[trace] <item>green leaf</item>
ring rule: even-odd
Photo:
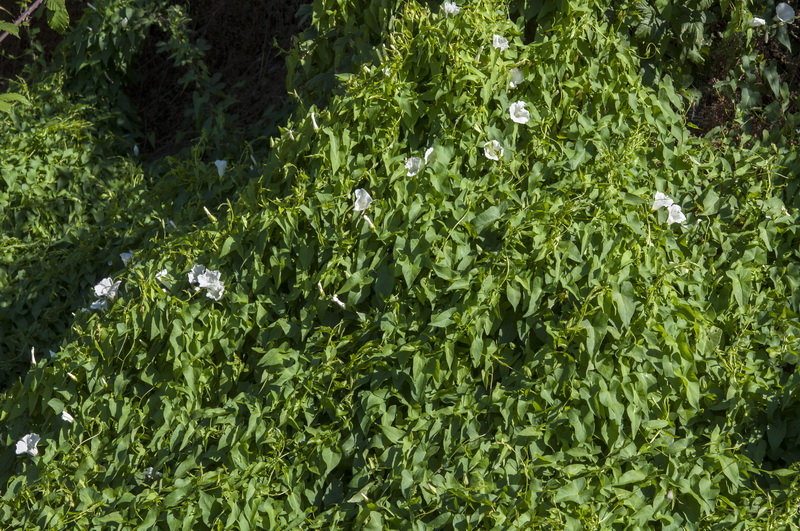
[[[221,248],[220,253],[220,258],[224,257],[231,252],[232,248],[236,244],[236,240],[230,235],[224,242]]]
[[[619,290],[615,289],[612,290],[612,298],[623,326],[628,327],[634,314],[635,308],[635,295],[633,287],[631,283],[625,280],[621,285]]]
[[[184,476],[189,471],[196,467],[197,465],[194,457],[190,455],[189,457],[182,462],[177,468],[173,474],[176,479]]]
[[[455,308],[451,308],[437,314],[433,316],[430,322],[430,327],[440,328],[448,326],[454,322],[452,316],[456,310]]]
[[[629,470],[622,475],[613,485],[618,486],[634,483],[639,483],[645,480],[648,476],[646,473],[640,470]]]
[[[385,265],[378,268],[376,272],[375,293],[383,300],[389,298],[393,291],[394,287],[395,276],[391,268]]]
[[[719,210],[720,206],[720,198],[713,188],[708,188],[706,192],[705,196],[703,200],[703,211],[705,215],[712,215],[716,214]]]
[[[407,469],[403,469],[401,472],[401,482],[400,489],[404,496],[408,496],[412,488],[415,484],[412,473]]]
[[[497,206],[491,206],[473,219],[472,223],[476,232],[479,233],[486,227],[494,222],[502,216],[505,210],[505,204],[503,204],[502,208]]]
[[[404,431],[389,425],[381,425],[381,429],[384,435],[393,443],[397,443],[402,440],[405,435]]]
[[[187,495],[190,491],[194,490],[190,479],[188,484],[182,484],[171,492],[164,498],[163,503],[165,507],[172,507],[180,503]],[[176,484],[178,483],[176,480]]]
[[[0,21],[0,32],[7,32],[12,35],[19,38],[19,27],[12,23]]]
[[[543,281],[542,277],[537,276],[533,281],[531,285],[529,304],[526,313],[522,316],[525,318],[532,316],[538,310],[540,298],[542,293]]]
[[[778,419],[771,421],[767,429],[767,437],[770,448],[774,451],[779,451],[787,432],[786,420],[782,419]]]
[[[409,288],[413,285],[414,281],[421,270],[420,266],[416,264],[411,262],[407,255],[397,260],[397,263],[400,267],[405,281],[408,288]]]
[[[476,335],[473,340],[470,348],[470,352],[474,368],[480,366],[483,358],[484,350],[484,343],[482,338],[480,335]]]
[[[777,39],[790,53],[792,49],[791,42],[788,33],[787,28],[788,27],[784,25],[779,27],[777,33]]]
[[[580,477],[558,489],[555,495],[554,500],[555,503],[559,503],[570,502],[579,504],[584,502],[591,494],[585,490],[586,484],[586,478]]]
[[[215,498],[207,492],[200,490],[199,493],[199,499],[198,504],[201,510],[202,518],[205,523],[209,524],[218,517],[219,510],[214,511]]]
[[[66,6],[66,0],[46,0],[48,24],[52,29],[59,33],[63,33],[69,26],[69,15]]]
[[[339,140],[335,133],[330,128],[325,128],[324,131],[329,138],[330,147],[329,152],[332,172],[336,175],[341,165]]]
[[[751,274],[750,270],[740,266],[735,269],[726,271],[726,276],[731,279],[731,285],[733,297],[740,309],[745,310],[747,307],[751,293],[751,282],[750,278]]]
[[[12,107],[12,103],[22,103],[30,106],[30,102],[25,97],[20,94],[16,93],[6,93],[4,94],[0,94],[0,112],[9,113]]]
[[[53,398],[48,401],[48,405],[53,409],[56,415],[60,415],[63,411],[65,409],[65,405],[63,401],[57,398]]]
[[[700,393],[700,389],[699,382],[684,377],[680,377],[685,387],[686,391],[686,396],[688,404],[693,408],[697,409],[699,407]]]
[[[340,462],[342,457],[341,453],[334,450],[328,447],[324,447],[322,451],[322,459],[326,466],[326,469],[324,475],[327,476]]]
[[[385,529],[382,514],[376,511],[371,511],[369,514],[368,519],[365,523],[362,528],[366,531],[382,531]]]
[[[106,524],[119,523],[123,523],[127,520],[119,511],[115,511],[108,514],[100,516],[95,517],[92,519],[92,523],[98,526]]]
[[[760,103],[761,99],[759,91],[754,87],[747,83],[741,83],[740,86],[741,93],[740,104],[741,108],[746,110],[752,108]]]
[[[361,269],[350,275],[342,286],[338,291],[337,294],[341,294],[346,293],[350,291],[364,283],[367,270],[365,269]]]
[[[521,297],[521,293],[515,281],[512,280],[506,283],[506,296],[509,302],[516,311],[519,304]]]
[[[594,327],[589,321],[584,319],[580,324],[586,331],[587,336],[586,339],[586,347],[587,351],[592,355],[596,353],[596,349],[597,345],[596,336]]]
[[[570,424],[574,431],[574,440],[581,444],[587,440],[587,432],[585,423],[580,416],[580,413],[577,409],[571,408],[568,413],[568,419]]]

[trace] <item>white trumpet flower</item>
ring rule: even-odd
[[[776,7],[776,19],[781,22],[790,22],[794,20],[795,16],[795,11],[789,4],[785,2],[780,2]]]
[[[420,157],[411,157],[406,159],[404,165],[407,170],[407,176],[414,176],[419,173],[422,167],[423,161]]]
[[[444,2],[442,6],[444,10],[446,15],[456,15],[460,12],[461,8],[457,6],[455,2]]]
[[[360,188],[354,191],[355,198],[354,205],[354,211],[365,211],[370,205],[373,200],[369,193],[363,188]]]
[[[499,35],[495,34],[493,37],[493,47],[498,49],[501,51],[505,51],[509,46],[508,40],[503,37]]]
[[[496,140],[492,140],[484,144],[484,153],[487,158],[491,160],[499,161],[504,153],[504,149],[500,143]]]
[[[216,160],[214,163],[217,169],[218,173],[219,176],[222,177],[227,167],[227,161],[223,160]]]
[[[518,101],[511,104],[509,108],[510,117],[513,121],[517,123],[524,124],[528,122],[530,118],[530,112],[525,109],[526,103],[522,101]]]
[[[41,439],[39,435],[35,433],[30,433],[26,435],[16,443],[16,455],[27,454],[33,457],[37,456],[39,452],[38,451],[37,445]]]

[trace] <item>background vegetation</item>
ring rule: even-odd
[[[267,3],[214,12],[172,1],[99,0],[86,8],[56,47],[38,49],[34,30],[27,70],[7,90],[22,96],[1,115],[0,248],[0,360],[6,373],[0,416],[0,518],[14,528],[265,528],[641,528],[782,529],[794,526],[800,511],[800,418],[798,252],[796,23],[774,21],[775,4],[739,2],[465,1],[449,16],[437,1],[319,0],[298,10],[301,33],[285,44],[286,98],[256,95],[276,80],[264,34],[242,24],[242,53],[234,56],[233,21],[266,16]],[[192,287],[187,274],[197,263],[219,272],[226,291],[218,302]],[[122,284],[108,311],[85,310],[95,298],[92,287],[106,277]],[[657,191],[679,204],[687,220],[668,225],[666,210],[651,208]],[[18,441],[31,432],[40,435],[37,455],[16,452]],[[365,212],[353,211],[354,191],[363,187],[375,199]],[[527,123],[512,122],[508,109],[521,100],[532,115]],[[495,162],[483,152],[486,142],[499,141],[504,153]],[[405,165],[411,156],[426,161],[414,176]],[[509,40],[506,50],[492,46],[494,34]],[[514,67],[525,81],[511,86]]]

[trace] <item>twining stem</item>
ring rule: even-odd
[[[27,20],[33,13],[41,4],[44,0],[36,0],[18,19],[14,21],[14,25],[18,26]],[[7,30],[0,35],[0,43],[10,34]]]

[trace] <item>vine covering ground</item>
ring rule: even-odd
[[[234,11],[161,0],[97,0],[44,59],[9,87],[25,99],[1,116],[0,318],[3,364],[26,368],[7,383],[0,412],[0,518],[14,528],[304,528],[783,529],[795,527],[800,509],[800,426],[798,214],[796,72],[790,51],[800,45],[788,4],[694,0],[687,2],[527,1],[399,2],[392,0],[320,0],[300,9],[302,31],[286,46],[286,99],[256,96],[280,74],[265,65],[265,36],[242,27],[241,56],[226,47],[233,24],[271,19],[265,8]]]

